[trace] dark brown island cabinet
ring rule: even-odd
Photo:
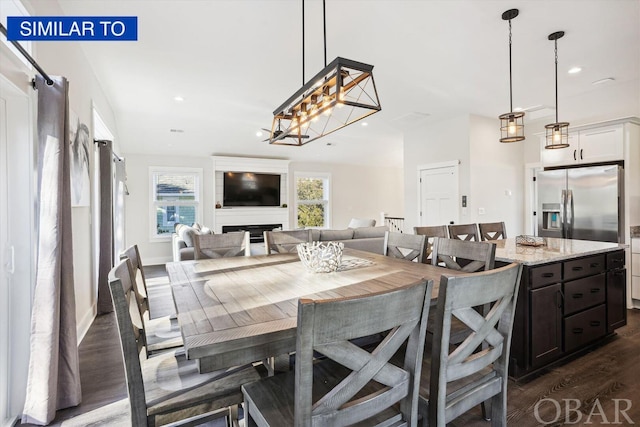
[[[524,264],[515,317],[511,348],[510,376],[517,380],[527,380],[551,365],[576,356],[614,334],[614,330],[626,324],[626,275],[624,250],[618,244],[557,239],[547,239],[547,245],[542,247],[521,247],[508,241],[499,241],[495,259],[500,262],[520,262]]]

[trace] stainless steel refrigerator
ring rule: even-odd
[[[539,172],[536,177],[538,205],[536,214],[538,218],[538,236],[549,237],[623,243],[623,203],[624,199],[623,168],[618,165],[605,165],[543,171]]]

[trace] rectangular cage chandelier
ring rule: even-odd
[[[301,146],[349,125],[381,110],[380,104],[372,72],[374,66],[343,58],[337,57],[292,96],[274,111],[274,116],[269,140],[269,144]]]

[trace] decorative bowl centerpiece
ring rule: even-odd
[[[297,244],[297,251],[300,259],[303,264],[310,272],[317,273],[325,273],[337,271],[341,264],[344,244],[340,242],[308,242]]]
[[[544,238],[535,236],[525,235],[516,236],[516,245],[529,246],[537,247],[546,245],[546,241]]]

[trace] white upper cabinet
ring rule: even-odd
[[[569,132],[568,139],[569,147],[556,149],[545,149],[545,135],[542,135],[540,139],[541,151],[541,161],[544,167],[552,166],[567,165],[576,163],[574,155],[578,149],[578,137],[577,133]]]
[[[545,149],[545,137],[541,136],[541,161],[544,167],[613,161],[623,160],[624,156],[624,141],[623,124],[619,124],[576,130],[569,130],[569,147],[562,149]]]

